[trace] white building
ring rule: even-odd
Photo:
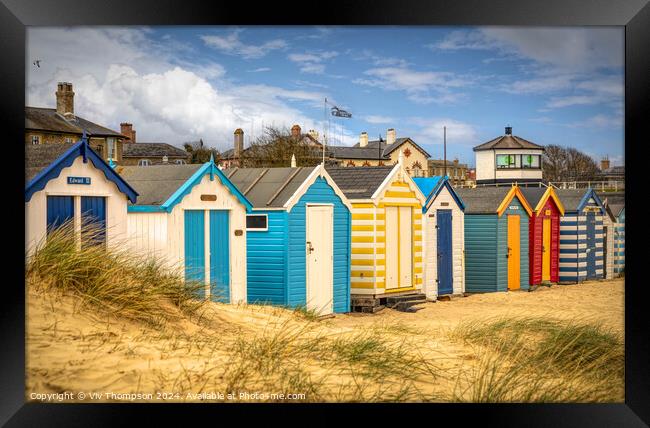
[[[477,185],[500,183],[536,183],[542,181],[542,155],[544,151],[544,147],[531,142],[518,136],[512,135],[512,127],[507,126],[505,130],[505,135],[496,138],[473,148],[476,161],[476,181]]]

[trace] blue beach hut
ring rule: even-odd
[[[322,314],[349,312],[350,305],[350,240],[351,226],[350,203],[323,167],[319,165],[315,167],[263,168],[233,168],[224,170],[225,175],[254,206],[247,219],[247,247],[248,303],[266,303],[291,307],[304,307]]]

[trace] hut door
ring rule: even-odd
[[[71,221],[74,217],[74,200],[72,196],[47,196],[47,231],[48,235],[55,228],[60,226],[67,221]]]
[[[385,249],[385,286],[386,290],[398,288],[399,278],[398,280],[399,264],[399,207],[387,206],[385,209]]]
[[[204,210],[186,210],[184,213],[184,237],[185,281],[195,281],[202,284],[205,282],[205,215]],[[202,288],[197,292],[201,298],[205,298],[205,290]]]
[[[398,216],[399,220],[399,245],[398,249],[399,267],[399,280],[398,287],[403,288],[408,288],[413,286],[412,277],[412,230],[413,216],[411,207],[399,207],[399,212]]]
[[[543,218],[542,233],[543,237],[542,248],[542,281],[550,281],[551,247],[551,218]]]
[[[507,239],[508,247],[507,251],[508,261],[508,290],[520,289],[520,215],[507,215]]]
[[[306,219],[306,308],[323,315],[333,313],[333,206],[307,206]]]
[[[229,257],[230,253],[229,228],[229,211],[225,210],[209,210],[210,260],[210,294],[211,300],[230,303],[230,262]]]
[[[438,294],[452,294],[452,210],[437,210],[437,262],[438,284]]]
[[[596,278],[596,227],[595,212],[591,211],[586,213],[586,250],[587,272],[587,279],[592,279]]]
[[[82,227],[81,244],[83,248],[89,245],[101,245],[106,243],[106,199],[103,197],[85,197],[81,196],[81,215]]]

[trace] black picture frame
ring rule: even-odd
[[[322,420],[337,424],[333,411],[351,410],[342,422],[356,415],[373,424],[389,415],[398,416],[404,423],[453,423],[456,427],[472,421],[481,425],[570,427],[579,426],[646,426],[650,421],[650,357],[646,283],[641,279],[644,263],[640,260],[646,253],[641,246],[646,234],[640,232],[643,227],[641,191],[648,181],[644,175],[642,150],[649,137],[641,132],[647,130],[650,98],[649,72],[650,68],[650,6],[646,0],[615,2],[604,0],[497,0],[493,1],[463,0],[428,2],[414,0],[390,1],[382,0],[346,2],[203,2],[196,0],[177,2],[170,0],[111,1],[67,0],[48,1],[0,0],[0,88],[0,117],[4,126],[3,147],[6,156],[1,168],[5,187],[5,223],[21,224],[24,160],[25,48],[26,26],[111,25],[491,25],[577,26],[588,25],[625,26],[625,119],[626,185],[627,191],[625,323],[626,345],[626,395],[624,404],[554,405],[396,405],[352,407],[348,405],[292,405],[289,410],[280,406],[220,405],[218,410],[210,405],[97,405],[25,404],[24,380],[25,376],[25,315],[23,229],[12,225],[3,231],[4,243],[2,310],[0,361],[0,422],[9,426],[83,426],[122,425],[155,414],[167,422],[188,423],[188,418],[207,416],[214,423],[227,423],[225,413],[238,413],[248,424],[251,417],[301,420],[303,409],[323,415]]]

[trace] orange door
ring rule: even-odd
[[[520,289],[520,215],[507,215],[507,222],[508,264],[508,290]]]
[[[542,281],[550,281],[551,247],[551,218],[543,218],[543,236],[542,259]]]

